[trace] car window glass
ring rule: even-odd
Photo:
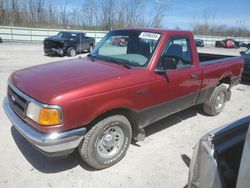
[[[81,38],[81,34],[76,34],[76,40],[78,40],[78,42]]]
[[[81,40],[84,39],[84,33],[83,35],[81,32],[80,37]]]
[[[99,55],[103,55],[107,56],[112,55],[126,54],[127,48],[128,36],[122,35],[124,36],[114,36],[109,38],[109,40],[106,40],[101,49],[100,47],[99,54]]]
[[[72,40],[76,40],[77,36],[77,34],[75,33],[63,32],[61,32],[56,35],[59,37],[65,39]]]
[[[185,38],[178,38],[176,39],[170,39],[167,44],[166,48],[164,52],[162,61],[163,61],[166,66],[164,67],[167,69],[179,69],[190,68],[192,64],[192,60],[190,44],[189,40]]]
[[[149,61],[157,46],[161,36],[161,34],[151,32],[133,31],[124,31],[126,32],[115,31],[106,36],[103,41],[97,47],[93,52],[93,54],[98,56],[99,58],[103,58],[115,60],[120,62],[129,64],[131,66],[136,66],[145,67]]]

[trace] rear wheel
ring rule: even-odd
[[[222,111],[224,107],[226,102],[227,88],[225,85],[220,85],[216,87],[209,99],[204,105],[203,108],[206,113],[213,116],[217,115]]]
[[[104,119],[99,122],[92,127],[85,136],[83,141],[79,147],[79,152],[81,157],[87,164],[93,168],[97,169],[101,169],[109,167],[115,164],[119,161],[124,157],[129,146],[131,141],[132,133],[131,125],[127,118],[121,115],[115,115]]]
[[[67,56],[72,57],[76,55],[76,51],[75,48],[71,47],[70,46],[67,50]]]

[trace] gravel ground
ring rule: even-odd
[[[250,110],[250,86],[246,84],[240,84],[232,89],[232,97],[221,114],[215,117],[211,117],[204,114],[200,107],[193,107],[168,117],[146,128],[146,136],[145,141],[136,143],[131,145],[124,159],[113,167],[99,171],[95,171],[87,167],[79,158],[78,154],[73,154],[66,158],[60,159],[51,159],[44,156],[36,150],[15,130],[10,122],[4,114],[2,107],[0,109],[0,187],[81,187],[140,187],[161,187],[180,188],[185,186],[188,176],[188,168],[183,161],[181,156],[184,154],[191,158],[193,147],[200,137],[209,131],[222,125],[229,123],[249,114]],[[0,45],[0,95],[1,101],[6,94],[6,87],[8,76],[14,71],[28,66],[56,61],[69,58],[49,57],[43,55],[41,44],[24,44],[4,43]],[[231,50],[227,49],[203,48],[198,51],[237,55],[243,49]]]

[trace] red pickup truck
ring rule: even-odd
[[[32,144],[42,152],[50,156],[57,156],[71,154],[77,147],[81,157],[91,167],[101,169],[111,166],[123,158],[130,144],[132,138],[138,140],[143,140],[145,135],[143,128],[169,115],[186,108],[199,104],[204,104],[204,111],[210,115],[217,115],[222,111],[231,94],[230,89],[240,81],[243,68],[243,61],[241,57],[226,57],[218,55],[198,54],[192,32],[185,31],[174,31],[154,29],[123,29],[109,32],[99,43],[93,51],[87,57],[35,66],[14,72],[9,78],[7,95],[4,100],[3,105],[6,113],[16,129]],[[118,37],[127,39],[127,44],[122,46],[111,45],[112,40]]]

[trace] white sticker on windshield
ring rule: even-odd
[[[144,32],[142,32],[139,37],[140,38],[154,40],[158,40],[159,39],[161,35],[156,33]]]

